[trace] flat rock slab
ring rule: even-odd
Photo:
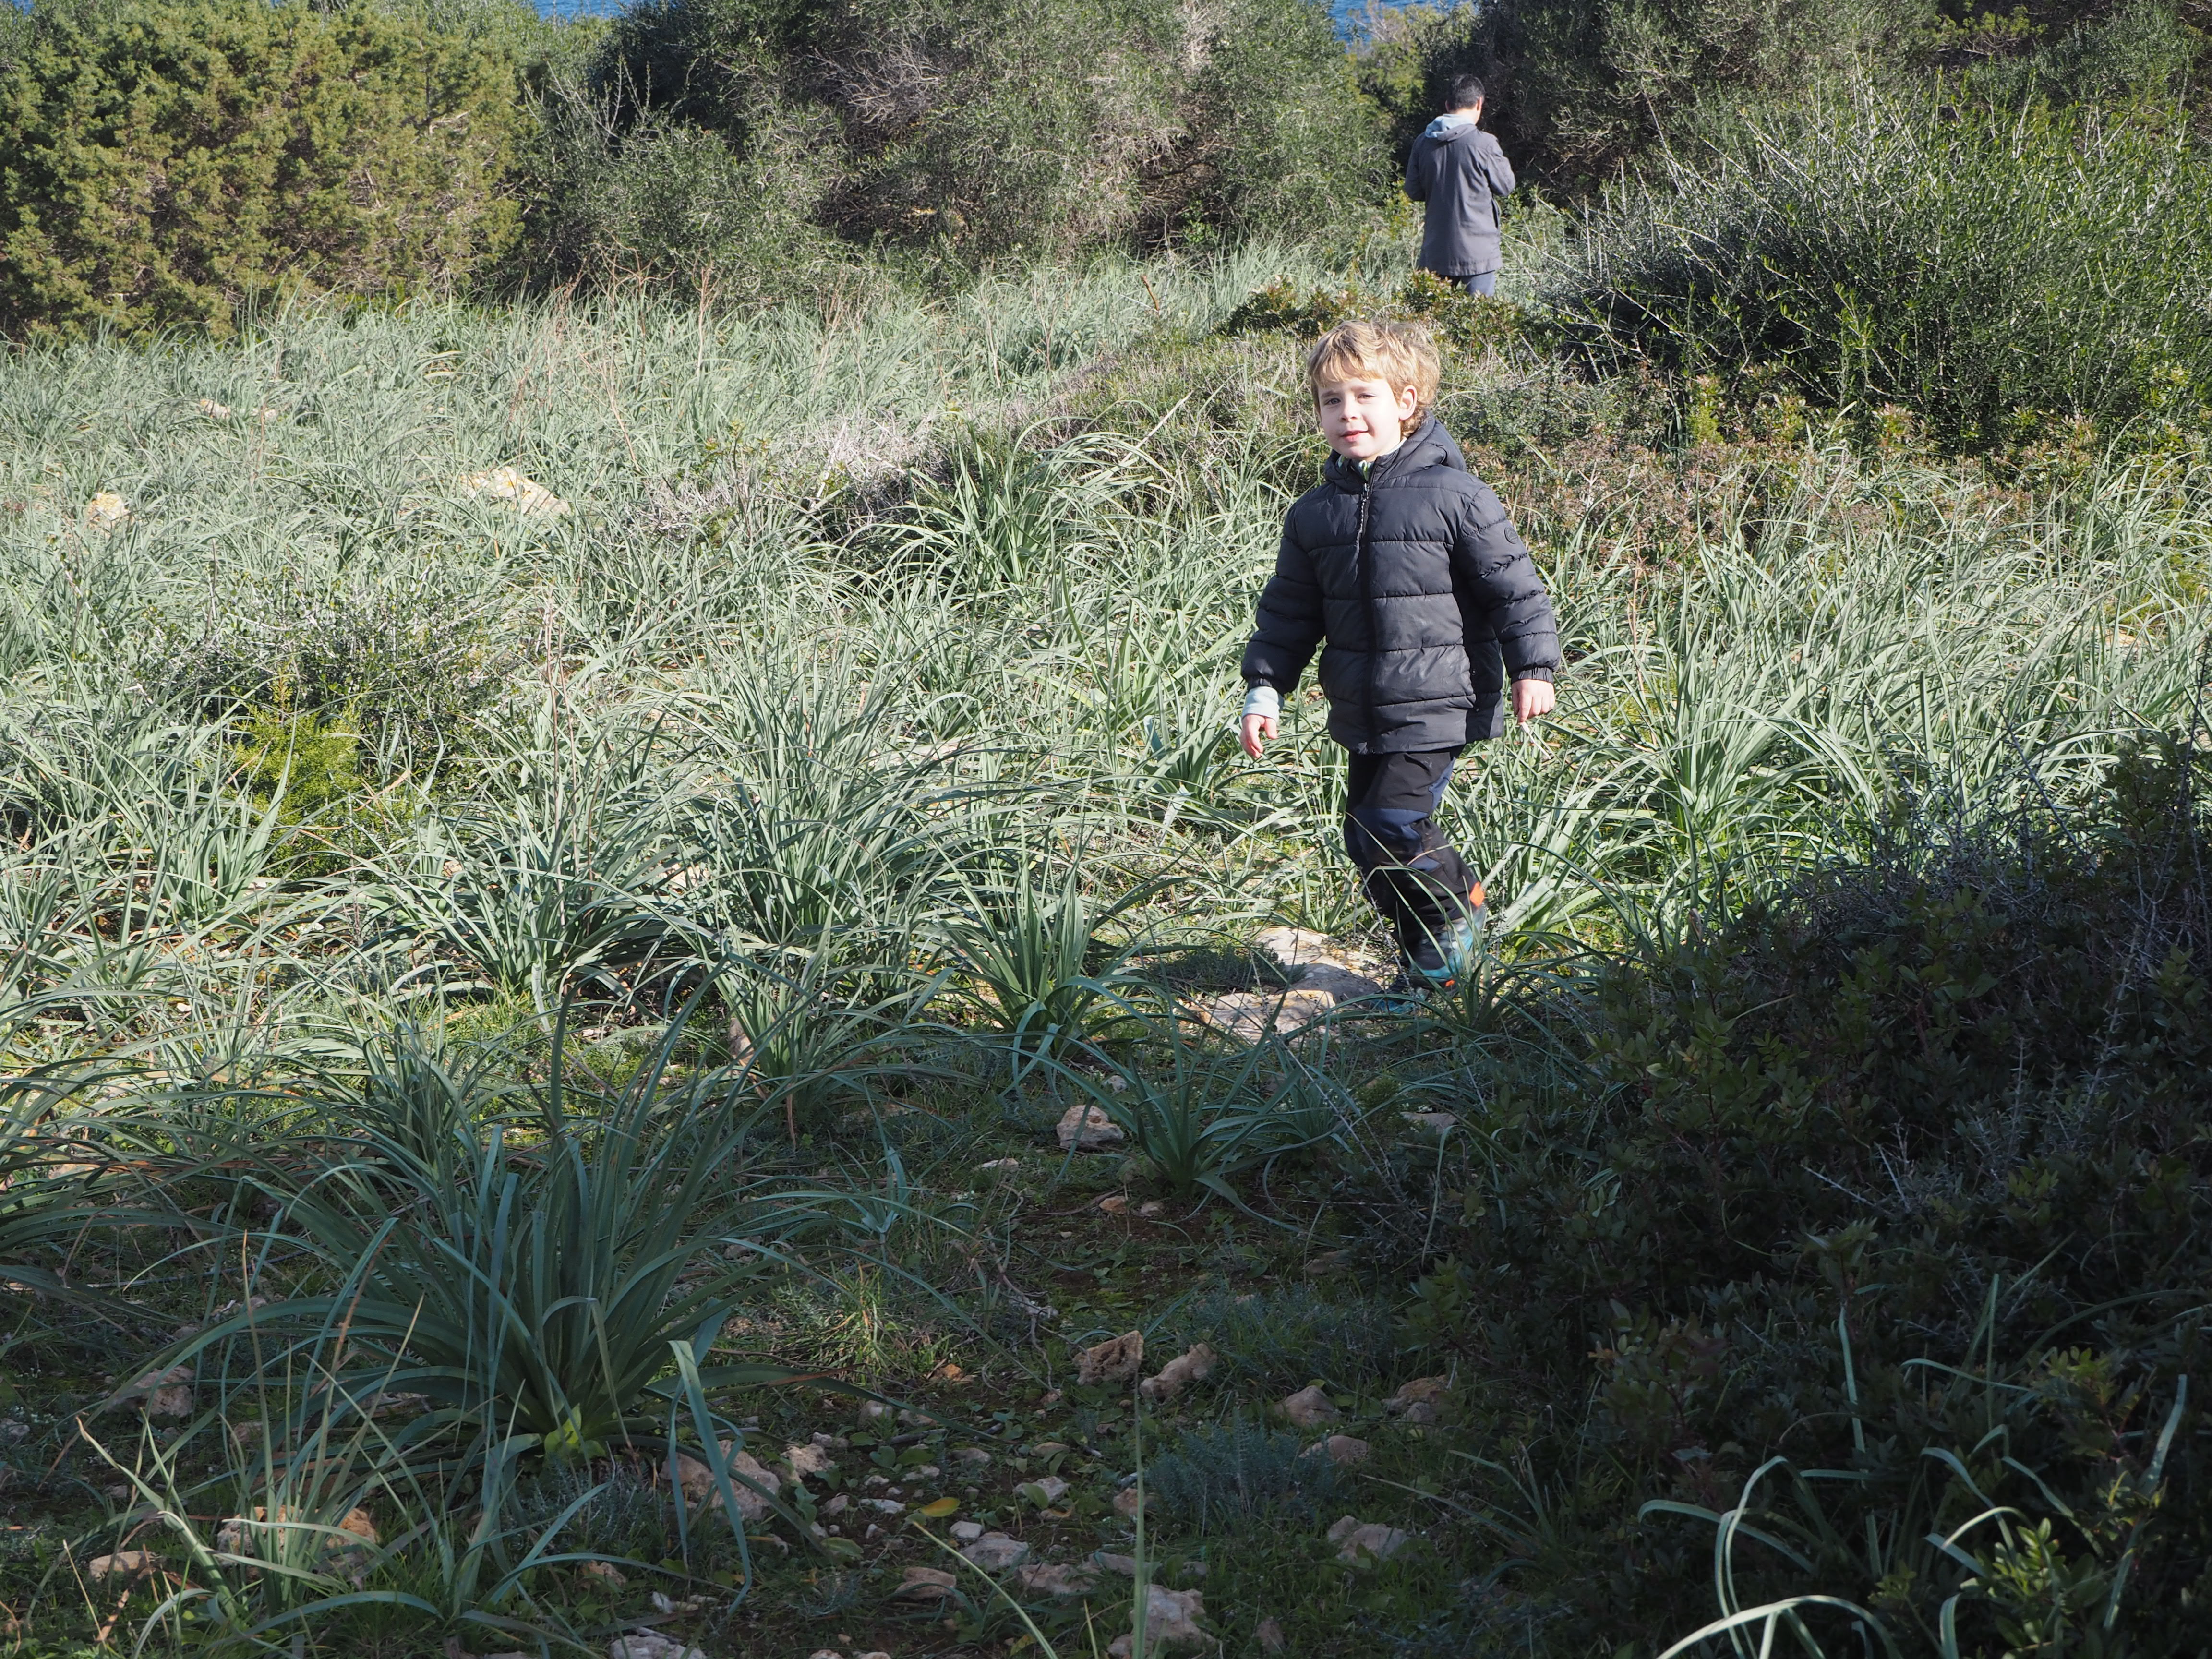
[[[1327,936],[1305,929],[1274,927],[1255,936],[1254,949],[1280,969],[1291,983],[1284,990],[1231,993],[1212,1000],[1200,1011],[1209,1025],[1243,1040],[1257,1042],[1273,1031],[1287,1035],[1304,1029],[1344,1004],[1381,994],[1384,988],[1368,970],[1370,964],[1336,946]]]

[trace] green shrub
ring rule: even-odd
[[[568,88],[547,151],[556,266],[571,273],[627,270],[776,293],[804,287],[826,256],[809,228],[849,247],[916,248],[965,265],[1004,257],[1066,258],[1137,243],[1206,242],[1222,233],[1316,231],[1376,201],[1388,166],[1377,127],[1324,8],[1310,0],[1239,0],[1200,12],[1158,0],[647,0],[618,21],[592,87]]]
[[[1949,105],[1935,94],[1862,92],[1853,98],[1747,117],[1691,158],[1671,159],[1662,181],[1626,186],[1589,218],[1571,268],[1551,297],[1592,362],[1608,370],[1650,361],[1672,371],[1788,389],[1826,407],[1899,404],[1924,419],[1940,444],[1968,450],[2028,439],[2066,417],[2197,422],[2212,394],[2212,322],[2196,299],[2212,269],[2212,172],[2194,138],[2151,110],[2114,114],[2038,105],[2016,112]]]
[[[225,332],[242,303],[272,292],[368,294],[458,285],[484,268],[515,235],[519,215],[505,188],[518,118],[516,64],[492,35],[439,33],[422,17],[359,1],[332,10],[252,0],[128,0],[128,4],[39,7],[0,56],[0,326],[14,336],[198,325]]]
[[[1305,1449],[1299,1437],[1237,1418],[1186,1431],[1176,1437],[1173,1449],[1153,1462],[1145,1474],[1148,1496],[1162,1513],[1200,1532],[1232,1530],[1269,1517],[1289,1515],[1313,1521],[1343,1497],[1346,1482],[1332,1457],[1302,1455]]]
[[[2207,1358],[2195,1287],[2212,1267],[2212,1190],[2203,1175],[2212,1039],[2202,757],[2155,742],[2117,765],[2104,796],[2072,811],[1963,824],[1942,811],[1915,817],[1865,864],[1809,880],[1778,904],[1646,946],[1601,976],[1583,1081],[1545,1089],[1521,1066],[1484,1108],[1451,1252],[1421,1283],[1413,1332],[1472,1374],[1522,1377],[1561,1398],[1595,1386],[1577,1443],[1683,1514],[1750,1505],[1773,1515],[1800,1559],[1739,1549],[1740,1601],[1819,1591],[1879,1609],[1893,1632],[1936,1628],[1955,1595],[1960,1652],[2014,1650],[2007,1624],[2038,1596],[2067,1651],[2122,1651],[2086,1644],[2112,1595],[2131,1652],[2179,1652],[2205,1593],[2206,1466],[2194,1429],[2161,1450],[2160,1433]],[[1691,1630],[1711,1614],[1682,1590],[1711,1534],[1661,1517],[1590,1581],[1581,1632]],[[1919,1547],[1999,1503],[2011,1505],[2002,1527],[1985,1516],[1969,1547],[1992,1571]],[[2039,1526],[2047,1528],[2038,1561],[2018,1554]]]

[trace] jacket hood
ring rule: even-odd
[[[1441,467],[1463,471],[1468,471],[1463,457],[1449,434],[1431,413],[1407,436],[1397,449],[1373,462],[1371,471],[1363,477],[1358,464],[1332,452],[1324,469],[1324,479],[1341,489],[1358,494],[1367,482],[1378,484],[1426,468]]]
[[[1437,116],[1425,128],[1423,136],[1435,142],[1443,143],[1464,137],[1480,130],[1473,117],[1449,113]]]

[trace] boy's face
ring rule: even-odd
[[[1419,405],[1416,389],[1410,385],[1394,389],[1385,379],[1375,378],[1326,381],[1316,389],[1317,413],[1323,436],[1336,453],[1355,462],[1366,462],[1396,449]]]

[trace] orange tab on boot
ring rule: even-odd
[[[1486,891],[1482,884],[1479,881],[1473,884],[1468,890],[1468,896],[1471,906],[1476,909],[1485,908],[1486,903]]]

